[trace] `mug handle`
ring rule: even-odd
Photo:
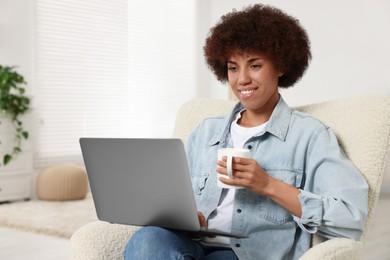
[[[227,173],[229,178],[231,179],[233,178],[233,174],[232,167],[233,157],[232,155],[228,155],[227,158]]]

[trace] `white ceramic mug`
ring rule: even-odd
[[[227,177],[231,179],[234,178],[233,173],[232,167],[233,157],[250,158],[251,158],[251,155],[250,150],[246,149],[234,148],[222,148],[218,150],[218,160],[222,160],[222,157],[226,156],[227,158],[227,176],[222,174],[218,174],[218,186],[224,188],[231,188],[238,189],[245,188],[240,186],[229,185],[222,183],[219,179],[220,177],[227,178]]]

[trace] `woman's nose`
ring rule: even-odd
[[[242,85],[246,85],[252,82],[251,81],[251,80],[249,75],[247,71],[248,70],[242,70],[240,71],[239,80],[239,84]]]

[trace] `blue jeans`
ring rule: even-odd
[[[203,259],[211,259],[216,260],[221,259],[225,260],[238,259],[232,249],[220,247],[205,247],[198,242],[182,234],[158,227],[144,227],[137,231],[128,242],[125,249],[124,256],[125,260],[136,260],[175,259],[196,259],[194,260]]]

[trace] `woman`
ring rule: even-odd
[[[143,228],[135,234],[126,247],[125,257],[129,259],[299,259],[310,247],[311,234],[317,233],[327,238],[344,237],[359,239],[366,219],[368,187],[363,177],[343,153],[333,132],[319,121],[308,115],[289,109],[277,89],[291,87],[300,79],[308,66],[311,55],[307,34],[297,20],[275,8],[261,5],[254,5],[239,12],[235,11],[226,15],[211,31],[204,48],[205,57],[210,68],[221,82],[228,82],[234,94],[240,101],[230,114],[204,120],[189,137],[186,148],[201,226],[248,235],[249,239],[238,239],[222,237],[206,237],[195,239],[186,235],[155,227]],[[246,187],[243,189],[222,189],[217,186],[217,173],[226,174],[226,157],[216,163],[217,150],[224,147],[248,148],[251,152],[251,159],[234,157],[233,164],[234,179],[220,178],[222,183]]]

